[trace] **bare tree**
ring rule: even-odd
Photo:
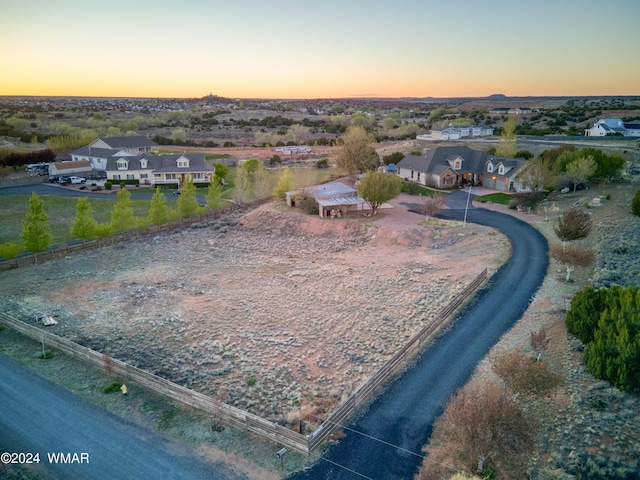
[[[486,382],[479,384],[469,384],[462,388],[447,402],[443,415],[436,421],[431,443],[447,451],[453,457],[448,460],[457,463],[451,467],[459,468],[466,473],[481,473],[489,463],[504,462],[526,464],[525,458],[531,454],[534,447],[534,425],[528,420],[515,402],[512,396],[508,395],[494,383]],[[434,478],[427,475],[429,456],[417,478],[421,479]]]
[[[575,193],[578,184],[581,183],[586,182],[589,177],[593,176],[597,169],[597,165],[591,155],[587,156],[581,157],[573,161],[566,166],[566,176],[572,181],[574,193]]]
[[[106,347],[102,356],[102,361],[103,369],[106,375],[111,376],[113,375],[114,371],[114,364],[113,360],[110,355],[109,349],[110,348]]]
[[[573,208],[566,212],[558,219],[558,223],[553,227],[556,235],[562,242],[563,251],[567,251],[567,242],[580,239],[585,237],[590,233],[592,226],[591,216],[587,212],[581,211],[575,208]],[[567,270],[566,281],[570,281],[570,276],[575,267],[574,259],[567,255],[562,255],[566,257],[565,262]]]
[[[346,133],[342,135],[339,139],[340,148],[335,159],[338,166],[350,175],[360,172],[366,172],[376,169],[380,161],[379,157],[372,145],[375,139],[370,135],[366,131],[362,126],[352,126],[347,129]]]
[[[556,235],[563,243],[563,247],[566,247],[567,242],[577,240],[585,237],[590,233],[592,226],[591,216],[586,212],[573,208],[566,212],[558,219],[558,223],[553,227]]]
[[[431,216],[432,217],[436,215],[441,211],[445,204],[445,200],[444,196],[440,195],[435,195],[431,196],[427,195],[423,197],[423,212],[425,215],[427,222]]]
[[[543,156],[540,156],[536,158],[529,160],[525,169],[518,177],[523,186],[535,191],[544,189],[545,185],[552,183],[554,174],[551,169],[551,162]]]

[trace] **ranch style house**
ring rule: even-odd
[[[405,180],[415,182],[425,186],[432,186],[438,188],[449,188],[469,183],[504,192],[510,192],[529,191],[518,182],[517,176],[527,164],[527,160],[520,158],[503,158],[463,146],[453,146],[449,147],[438,147],[422,155],[409,155],[403,158],[398,164],[398,174]]]
[[[203,154],[181,154],[161,155],[151,154],[152,149],[157,151],[158,145],[144,136],[131,136],[129,137],[111,137],[99,138],[90,144],[71,153],[72,161],[88,161],[93,169],[106,171],[107,180],[115,182],[122,180],[138,180],[140,185],[149,185],[174,184],[178,188],[182,186],[186,178],[190,177],[195,183],[208,183],[214,171],[214,167],[206,161]]]

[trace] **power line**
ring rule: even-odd
[[[367,438],[407,453],[418,457],[429,462],[446,468],[454,472],[458,472],[458,469],[446,464],[431,459],[427,456],[409,450],[381,439],[332,421],[329,422],[341,428],[363,436]],[[321,456],[318,458],[320,458],[343,468],[350,470],[348,467],[344,467]],[[328,420],[309,413],[308,415],[313,417],[323,422],[327,422]],[[364,475],[354,472],[366,478]]]

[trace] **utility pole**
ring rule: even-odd
[[[469,187],[469,188],[467,200],[465,210],[463,225],[463,228],[466,228],[466,224],[467,214],[468,209],[470,200],[471,189],[472,187],[470,182]]]

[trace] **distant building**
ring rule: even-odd
[[[495,115],[526,115],[535,113],[539,110],[526,107],[498,107],[490,110],[489,109],[489,113]]]
[[[592,127],[584,130],[585,136],[591,136],[598,137],[616,135],[635,137],[640,137],[640,123],[623,122],[621,119],[609,118],[604,119],[600,119],[594,123]]]
[[[494,127],[483,125],[485,126],[465,125],[457,126],[449,125],[451,126],[431,129],[429,134],[419,135],[415,138],[418,140],[456,140],[466,138],[474,138],[488,136],[493,136]]]

